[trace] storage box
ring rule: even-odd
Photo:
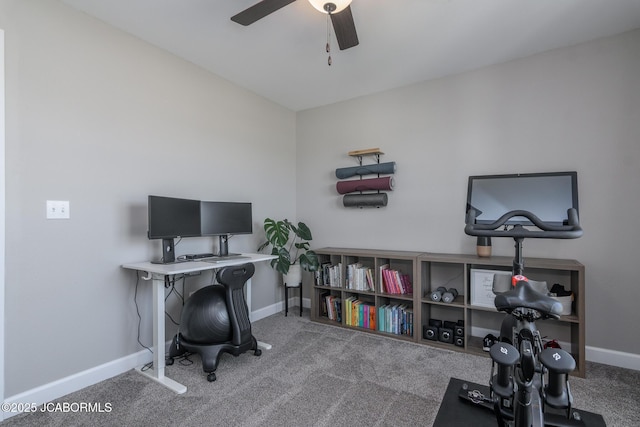
[[[568,296],[558,297],[553,296],[551,297],[562,303],[563,307],[563,309],[561,313],[561,315],[571,315],[572,313],[572,304],[574,297],[573,293],[572,294]]]

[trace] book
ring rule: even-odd
[[[375,306],[370,306],[369,315],[369,329],[374,330],[376,329],[376,311]]]
[[[387,292],[385,285],[384,275],[384,271],[388,269],[389,269],[389,264],[384,264],[379,267],[379,292]]]
[[[378,314],[377,318],[378,322],[377,329],[379,331],[385,331],[385,327],[386,311],[387,305],[383,305],[378,308]]]

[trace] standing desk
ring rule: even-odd
[[[169,264],[157,264],[149,262],[145,262],[122,264],[123,268],[139,271],[148,273],[142,280],[152,280],[153,291],[153,367],[144,371],[141,366],[138,371],[159,383],[180,394],[186,392],[187,387],[165,376],[165,298],[164,291],[165,277],[178,274],[185,274],[210,270],[215,270],[220,268],[248,263],[254,263],[268,261],[277,257],[271,255],[246,253],[248,254],[239,254],[244,258],[226,259],[214,259],[180,262]],[[251,279],[248,279],[246,287],[246,299],[249,310],[250,321],[251,319]],[[258,341],[258,345],[266,349],[271,349],[270,345]]]

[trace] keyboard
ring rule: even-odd
[[[198,261],[203,261],[213,263],[217,263],[231,260],[246,259],[250,259],[250,257],[241,255],[229,255],[227,256],[215,256],[211,258],[201,259]]]

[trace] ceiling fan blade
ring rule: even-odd
[[[336,14],[330,14],[335,34],[340,50],[344,50],[358,45],[359,41],[357,35],[354,21],[350,6],[349,6],[342,11]]]
[[[285,6],[295,1],[296,0],[263,0],[237,14],[230,18],[231,20],[242,25],[247,26]]]

